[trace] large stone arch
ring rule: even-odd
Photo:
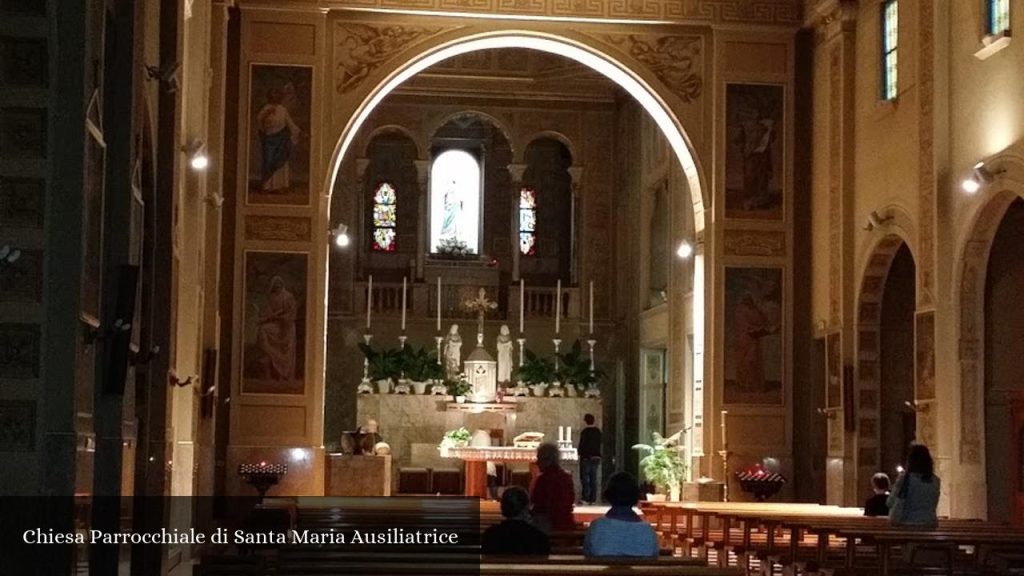
[[[710,196],[696,152],[680,121],[682,100],[647,67],[609,44],[580,33],[562,31],[552,32],[542,29],[511,28],[494,31],[480,31],[470,27],[402,27],[416,42],[369,70],[359,69],[363,77],[337,99],[331,129],[324,137],[325,179],[322,185],[324,201],[328,202],[341,163],[360,128],[374,109],[388,93],[407,79],[434,64],[448,58],[473,51],[495,48],[525,48],[541,50],[566,57],[591,67],[619,85],[635,97],[660,127],[682,167],[690,188],[698,234],[704,229],[704,211],[710,204]]]
[[[859,490],[870,486],[870,477],[888,463],[881,463],[881,325],[882,301],[889,272],[897,253],[903,245],[907,246],[916,265],[916,250],[909,231],[913,229],[909,216],[903,210],[894,209],[890,223],[882,230],[876,230],[861,272],[857,298],[855,341],[856,358],[855,409],[857,421],[856,485]]]

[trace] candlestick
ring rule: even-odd
[[[403,277],[402,300],[401,330],[404,332],[406,329],[406,317],[407,295],[407,277]]]
[[[594,328],[594,285],[593,281],[590,281],[589,286],[589,334],[593,334]]]
[[[729,454],[727,440],[727,433],[726,422],[728,411],[722,409],[721,415],[722,449],[719,453],[722,458],[723,480],[723,501],[729,502],[729,465],[728,460]]]
[[[369,382],[368,373],[368,358],[364,357],[364,368],[362,382]],[[363,335],[364,342],[369,347],[372,339],[372,335],[368,332]]]
[[[558,434],[559,436],[558,441],[559,443],[564,442],[564,427],[559,425],[558,430]]]
[[[555,337],[552,341],[554,345],[555,361],[555,368],[556,373],[559,367],[559,350],[561,339]]]
[[[592,339],[588,339],[587,343],[589,347],[590,371],[592,374],[595,370],[595,362],[594,351],[596,343],[596,340]]]
[[[368,333],[372,325],[371,324],[373,292],[373,278],[371,274],[368,278],[367,291],[367,296],[366,325],[366,329]]]
[[[524,347],[526,339],[521,337],[516,339],[519,347],[518,366],[523,366],[524,354]]]
[[[437,364],[443,364],[441,354],[441,345],[443,341],[443,337],[440,335],[436,335],[435,339],[437,355]]]
[[[561,303],[561,281],[560,278],[557,282],[556,293],[556,311],[555,334],[559,334],[560,330]]]
[[[525,287],[524,281],[521,277],[520,281],[519,292],[519,332],[521,335],[524,331],[524,309]]]
[[[570,425],[567,429],[565,441],[570,444],[572,443],[572,428]]]
[[[436,328],[437,332],[441,332],[441,278],[439,275],[437,279],[436,308]]]
[[[398,338],[400,342],[400,348],[404,349],[407,339],[407,335],[403,334],[398,337]]]

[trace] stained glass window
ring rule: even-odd
[[[881,97],[885,100],[894,100],[897,96],[898,60],[897,54],[898,38],[898,0],[886,0],[881,6],[882,61],[881,66]]]
[[[519,232],[520,252],[525,255],[534,255],[536,252],[536,222],[537,218],[536,209],[536,191],[532,188],[521,188],[519,203]]]
[[[987,25],[987,33],[991,35],[998,35],[1009,31],[1010,27],[1009,12],[1009,0],[987,0],[987,7],[988,14]]]
[[[381,182],[374,191],[373,200],[373,213],[372,246],[373,250],[390,252],[395,250],[396,246],[397,201],[396,190],[390,182]]]

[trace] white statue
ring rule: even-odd
[[[501,384],[508,384],[511,380],[511,375],[513,364],[513,343],[508,325],[502,325],[496,342],[497,356],[497,382]]]
[[[446,373],[449,378],[455,378],[461,371],[461,351],[462,341],[458,331],[458,324],[453,324],[445,338],[444,353]]]

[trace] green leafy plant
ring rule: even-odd
[[[400,376],[402,372],[402,362],[403,353],[400,348],[376,350],[371,346],[364,343],[359,343],[359,347],[368,361],[369,377],[373,380],[384,380],[388,379],[397,380]]]
[[[581,390],[595,386],[604,373],[597,369],[591,372],[589,355],[583,353],[580,341],[576,340],[569,351],[559,355],[559,362],[557,378],[563,383],[570,386],[574,386]]]
[[[450,395],[454,397],[465,396],[472,390],[472,387],[462,374],[456,379],[450,379],[445,381],[445,385]]]
[[[444,378],[444,371],[442,366],[438,363],[436,350],[424,347],[416,349],[411,346],[408,346],[401,351],[401,370],[410,381],[425,382],[433,380],[440,380]]]
[[[685,431],[681,431],[666,438],[656,432],[652,434],[653,438],[653,444],[636,444],[631,448],[647,454],[640,460],[640,468],[644,478],[662,490],[669,490],[684,480],[687,467],[682,454],[682,448],[678,444]]]
[[[527,386],[552,383],[557,377],[554,361],[549,358],[540,357],[528,348],[524,353],[522,365],[516,368],[513,375],[514,380],[522,381]]]

